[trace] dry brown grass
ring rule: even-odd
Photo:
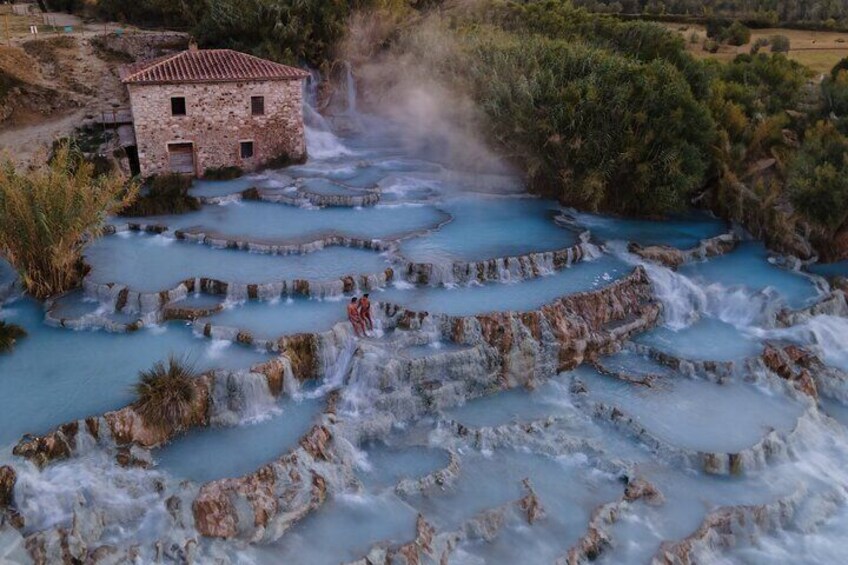
[[[699,58],[712,58],[724,61],[730,61],[738,54],[750,52],[751,46],[758,38],[768,38],[774,35],[784,35],[790,39],[790,47],[789,58],[805,65],[818,73],[827,73],[840,60],[848,55],[848,33],[771,28],[765,29],[752,29],[750,43],[740,46],[722,45],[717,53],[708,53],[702,46],[707,34],[703,25],[666,24],[667,28],[681,34],[686,41],[687,49]],[[693,31],[698,37],[698,43],[691,43],[689,39]],[[761,51],[770,52],[768,46]]]
[[[41,82],[41,77],[38,71],[39,67],[36,61],[20,48],[2,45],[0,48],[0,72],[10,75],[23,82],[30,84],[37,84]]]

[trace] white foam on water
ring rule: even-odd
[[[308,126],[305,128],[306,132],[307,149],[309,157],[313,159],[324,160],[353,155],[355,153],[344,145],[340,139],[330,131],[319,130]]]

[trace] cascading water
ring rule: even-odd
[[[771,263],[763,247],[746,241],[717,258],[693,252],[675,271],[631,254],[623,241],[693,250],[729,227],[697,213],[665,223],[616,219],[561,210],[557,203],[510,194],[520,182],[506,174],[474,175],[451,169],[428,153],[403,154],[403,130],[374,121],[367,134],[333,130],[360,118],[352,68],[347,66],[340,112],[329,120],[317,112],[317,78],[305,91],[309,163],[196,190],[211,198],[228,197],[258,184],[281,198],[207,206],[198,214],[156,218],[184,236],[119,231],[87,248],[92,269],[83,295],[64,296],[48,314],[29,298],[3,305],[0,316],[31,333],[0,359],[0,479],[7,464],[17,472],[11,507],[26,523],[18,530],[9,525],[17,515],[0,506],[0,559],[42,548],[49,562],[65,551],[114,556],[114,560],[278,563],[282,559],[315,563],[412,561],[490,563],[574,561],[633,563],[660,561],[847,561],[844,531],[848,494],[846,307],[817,280]],[[200,391],[197,423],[162,440],[141,421],[129,419],[136,373],[171,354],[191,350],[211,387]],[[372,208],[298,208],[282,197],[305,188],[327,196],[370,190],[392,195]],[[370,292],[374,330],[358,338],[344,316],[350,297]],[[134,334],[107,333],[111,323],[136,321],[138,311],[148,316]],[[650,329],[657,311],[638,268],[644,269],[662,310],[659,327]],[[269,249],[272,237],[305,247]],[[9,270],[0,263],[0,289],[10,287]],[[19,443],[25,432],[46,435]]]

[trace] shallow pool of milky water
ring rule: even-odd
[[[651,388],[612,379],[585,365],[523,389],[476,389],[479,398],[457,398],[419,421],[407,421],[401,399],[387,432],[348,446],[346,438],[335,438],[354,463],[350,476],[336,476],[327,464],[328,498],[273,543],[257,545],[200,539],[198,561],[340,563],[362,558],[375,543],[387,548],[413,540],[419,513],[441,533],[456,530],[499,507],[515,510],[529,480],[547,515],[532,525],[512,513],[490,539],[460,540],[451,559],[459,563],[550,563],[568,554],[599,505],[622,499],[625,477],[644,476],[663,493],[664,504],[630,503],[607,529],[612,542],[596,560],[601,563],[650,563],[664,541],[678,541],[698,530],[707,513],[723,506],[772,503],[801,489],[806,506],[768,533],[734,537],[735,547],[694,554],[698,562],[844,562],[848,557],[840,536],[845,522],[848,407],[837,399],[823,396],[819,405],[828,418],[776,386],[755,385],[740,378],[721,385],[691,378],[628,350],[599,359],[604,369],[655,381]],[[385,205],[363,210],[300,208],[260,201],[207,207],[195,214],[143,220],[166,222],[172,229],[197,227],[234,238],[309,241],[329,232],[368,238],[387,238],[427,230],[452,217],[440,230],[402,242],[400,252],[411,260],[441,264],[557,249],[576,243],[579,229],[590,229],[595,242],[622,240],[687,248],[728,229],[725,223],[697,213],[657,223],[575,213],[568,229],[553,218],[561,212],[556,204],[539,199],[502,197],[522,191],[520,179],[503,169],[487,171],[453,170],[422,150],[432,143],[404,144],[402,132],[365,119],[370,134],[343,141],[328,131],[310,131],[310,162],[231,181],[194,183],[194,195],[223,196],[256,186],[277,190],[300,185],[325,194],[354,194],[379,186]],[[71,524],[79,501],[107,516],[106,541],[122,546],[141,544],[146,559],[158,538],[198,538],[196,531],[175,529],[163,498],[185,478],[196,483],[248,474],[295,448],[326,405],[325,394],[333,387],[346,387],[345,372],[363,354],[342,328],[338,342],[320,354],[324,383],[274,401],[261,386],[239,421],[187,433],[152,454],[158,466],[149,471],[116,467],[113,454],[100,450],[44,469],[22,467],[16,498],[31,530]],[[191,357],[199,368],[243,369],[269,357],[248,347],[198,337],[189,324],[174,322],[124,335],[46,327],[40,305],[26,298],[3,306],[1,318],[24,326],[30,334],[0,358],[0,461],[21,465],[8,451],[24,432],[43,433],[64,422],[121,407],[132,401],[137,372],[172,354]],[[635,337],[637,342],[683,358],[739,362],[760,353],[766,340],[791,341],[814,348],[828,364],[848,369],[843,346],[848,326],[839,316],[819,316],[788,330],[764,327],[778,307],[806,305],[818,296],[814,281],[770,263],[761,244],[747,242],[729,255],[684,266],[676,274],[648,267],[666,316],[661,326]],[[176,241],[172,237],[130,233],[102,238],[85,250],[93,281],[153,292],[173,287],[184,279],[206,276],[239,284],[299,279],[323,280],[384,271],[390,258],[358,249],[330,248],[304,255],[272,256]],[[530,280],[444,288],[416,287],[400,282],[371,297],[418,311],[464,316],[496,311],[530,311],[567,294],[600,289],[631,273],[637,262],[612,244],[602,257]],[[684,450],[728,452],[749,448],[773,428],[782,436],[802,419],[789,456],[741,476],[715,477],[653,451],[592,413],[595,401],[616,406],[667,445]],[[259,338],[327,330],[344,318],[344,302],[299,299],[231,304],[202,322],[248,330]],[[425,333],[389,331],[368,338],[387,365],[410,366],[409,360],[448,352],[460,360],[468,347],[450,343],[437,327]],[[460,464],[458,477],[421,495],[398,493],[395,485],[445,468],[450,448]],[[61,300],[58,311],[69,319],[104,314],[115,320],[129,319],[75,293]],[[334,416],[352,435],[376,423],[343,409]],[[176,304],[185,307],[215,307],[225,298],[194,294]],[[14,278],[10,268],[0,259],[0,287]],[[462,367],[447,367],[438,376],[463,379]],[[813,272],[840,273],[843,265],[810,267]],[[431,386],[429,375],[415,375],[417,388]],[[394,390],[358,391],[364,400]],[[495,428],[494,436],[475,436],[480,428]],[[452,421],[468,434],[452,435]],[[379,385],[360,378],[355,386]]]
[[[177,240],[167,236],[124,232],[118,235],[102,238],[86,249],[85,258],[92,268],[90,279],[98,283],[119,283],[141,292],[153,292],[172,289],[184,280],[202,277],[243,284],[257,284],[304,279],[314,281],[327,281],[350,275],[382,273],[390,265],[381,254],[371,251],[345,247],[330,247],[312,253],[289,255],[277,255],[247,252],[242,250],[220,249],[201,244]]]
[[[62,423],[120,408],[134,400],[132,386],[137,380],[139,370],[148,370],[155,362],[167,360],[170,355],[189,360],[199,371],[214,368],[245,368],[267,359],[267,355],[242,346],[196,337],[190,328],[181,322],[170,323],[129,334],[112,334],[101,331],[77,331],[49,327],[43,324],[44,312],[40,305],[30,298],[5,305],[0,313],[3,320],[22,326],[30,334],[17,343],[11,354],[0,354],[0,441],[4,445],[17,440],[25,433],[41,434]]]
[[[404,285],[392,287],[372,294],[374,300],[401,305],[411,310],[460,316],[497,311],[527,311],[535,309],[565,295],[603,288],[633,271],[631,267],[614,258],[606,256],[596,260],[580,262],[552,274],[513,283],[490,283],[481,285],[459,286],[453,288],[439,287],[424,287],[408,288]]]

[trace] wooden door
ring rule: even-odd
[[[187,174],[195,175],[193,143],[177,143],[168,145],[170,170],[174,173]]]

